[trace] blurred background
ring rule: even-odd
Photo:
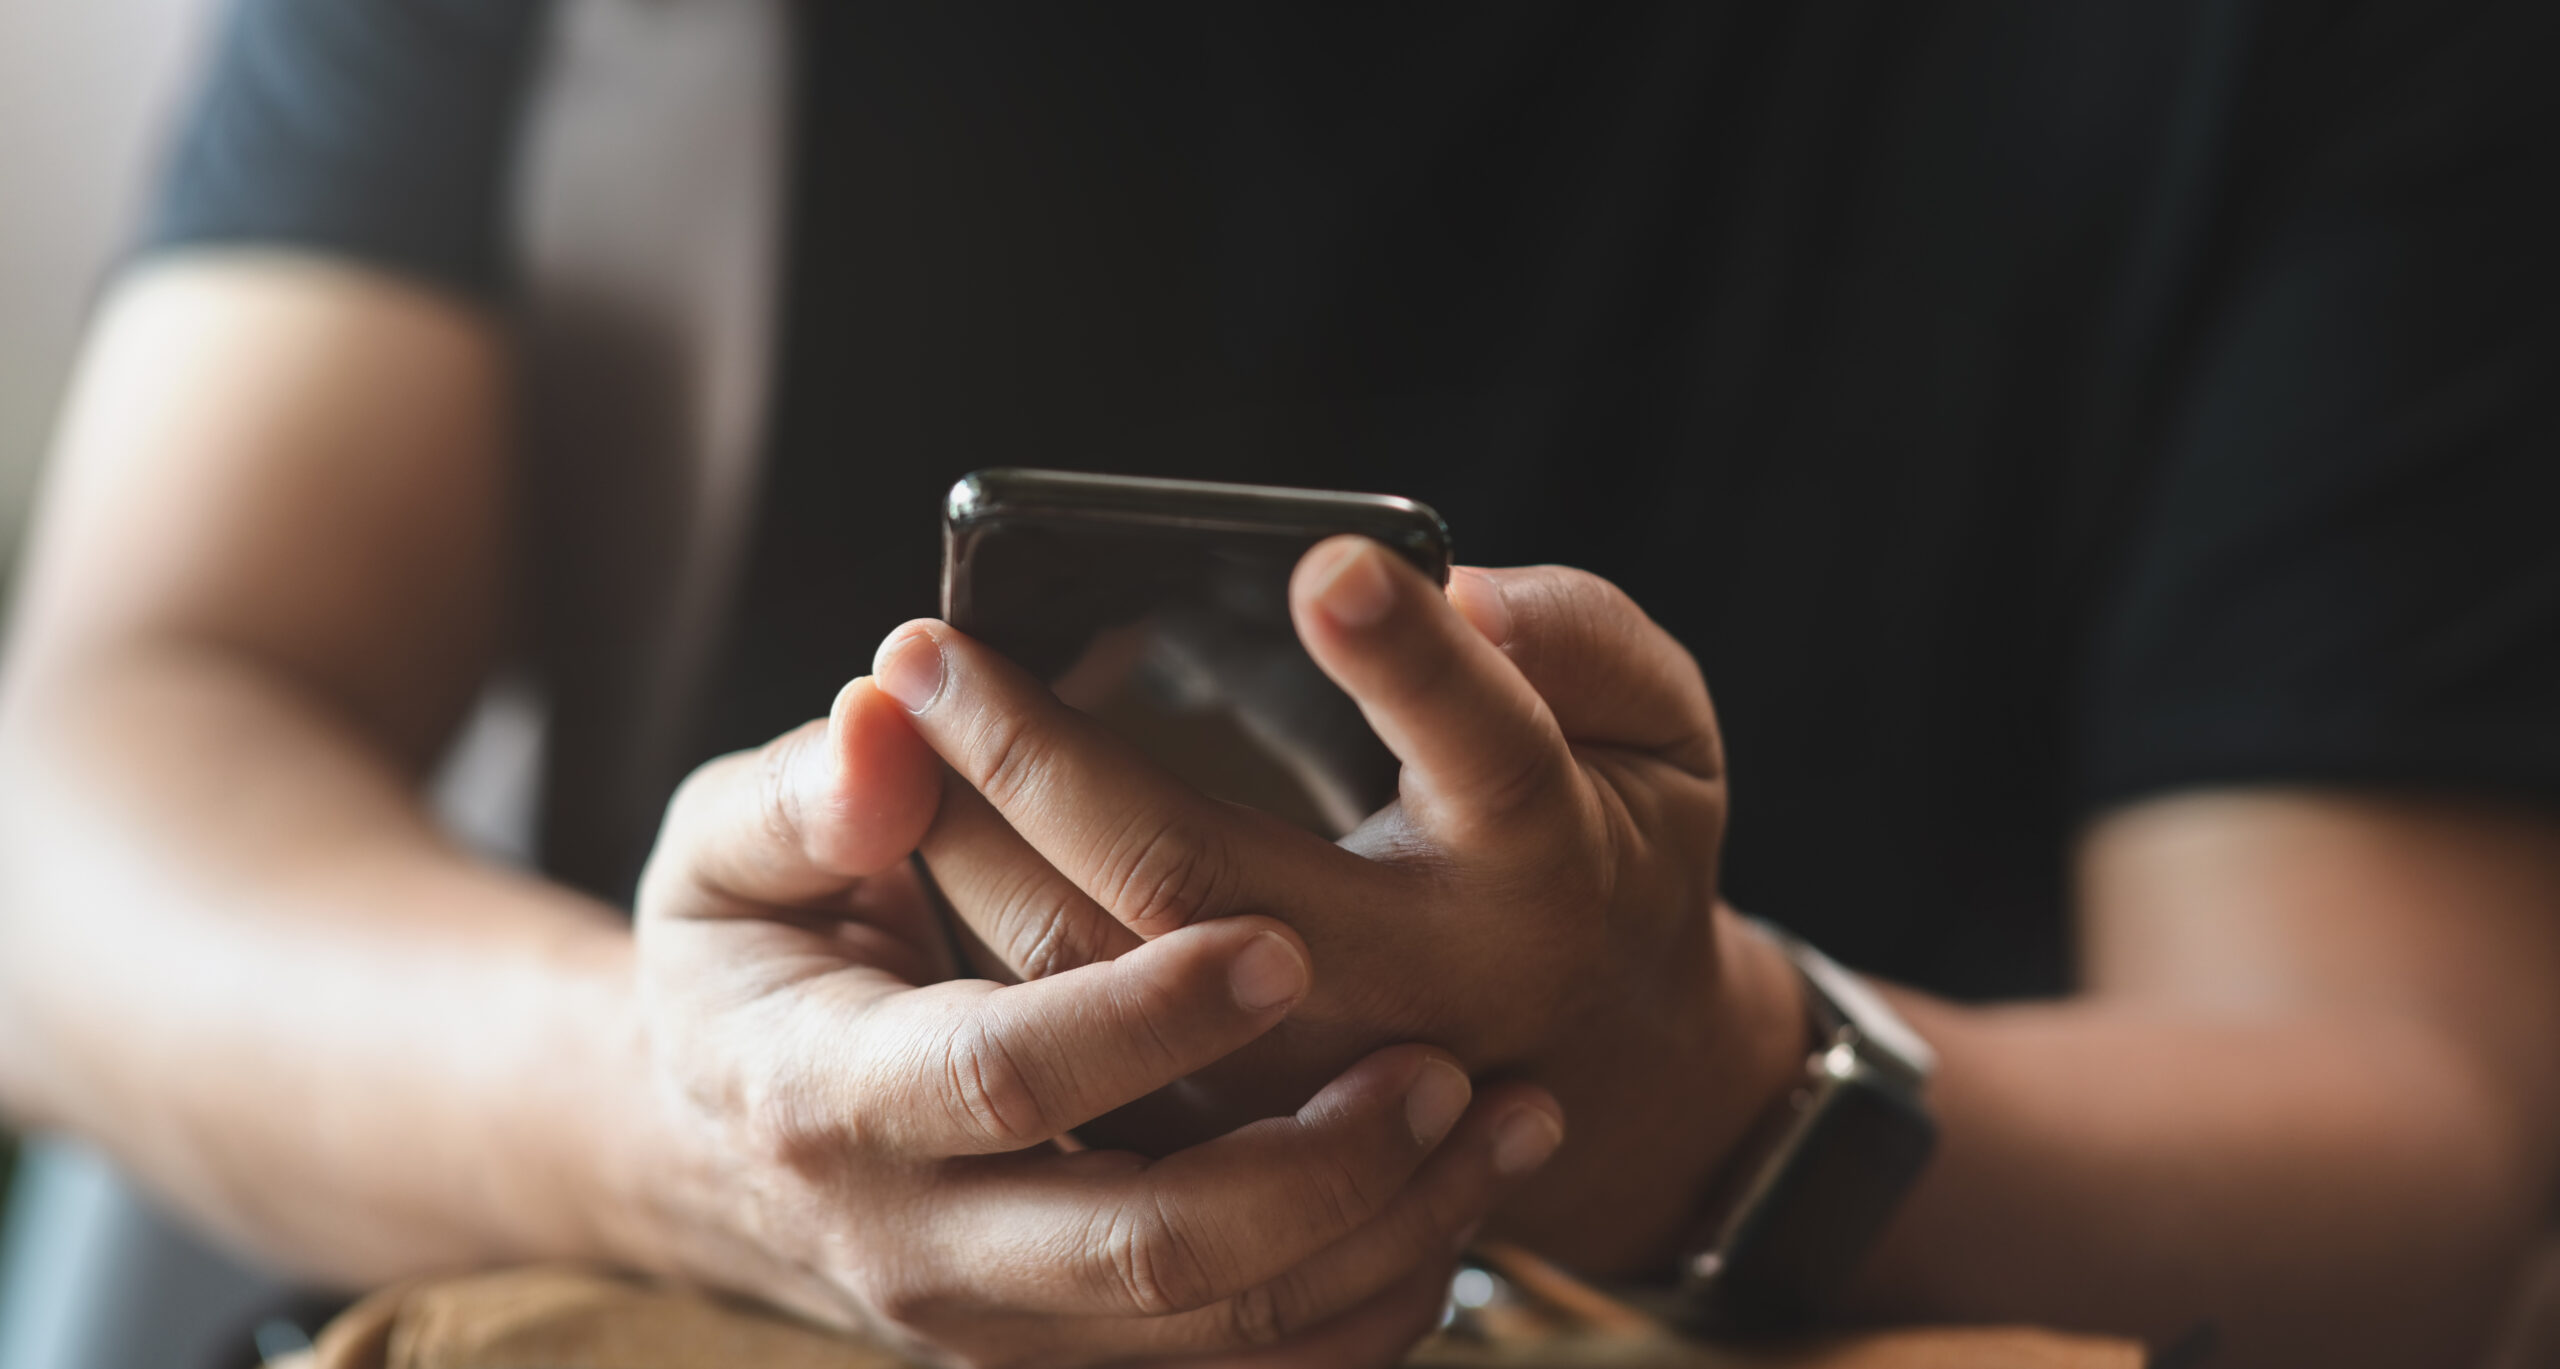
[[[207,0],[83,0],[74,4],[0,0],[0,614],[18,562],[26,509],[87,314],[118,253],[149,177],[162,128],[183,85],[207,15],[215,6]],[[17,1146],[0,1131],[0,1194],[5,1196]]]
[[[0,560],[13,570],[28,497],[85,316],[135,209],[164,122],[197,40],[207,0],[84,0],[77,4],[0,0]]]

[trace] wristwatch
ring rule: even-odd
[[[1923,1098],[1937,1059],[1931,1048],[1865,981],[1793,936],[1755,920],[1753,925],[1787,955],[1803,979],[1812,1045],[1803,1072],[1746,1135],[1709,1195],[1692,1249],[1683,1256],[1671,1311],[1691,1328],[1729,1335],[1785,1330],[1813,1320],[1847,1280],[1933,1152],[1937,1129]]]

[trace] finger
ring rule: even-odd
[[[902,1156],[930,1158],[1015,1151],[1038,1145],[1198,1071],[1267,1031],[1304,997],[1311,983],[1310,959],[1293,931],[1267,918],[1229,918],[1172,933],[1118,958],[1016,985],[958,980],[877,1000],[848,1049],[855,1057],[844,1106],[881,1145]]]
[[[748,905],[800,905],[840,893],[857,879],[890,868],[915,848],[932,819],[940,797],[940,765],[895,704],[866,679],[857,679],[840,692],[828,720],[808,724],[756,750],[720,758],[696,770],[676,793],[643,879],[643,889],[660,888],[673,879]]]
[[[1722,759],[1712,704],[1694,657],[1619,589],[1601,577],[1565,567],[1540,566],[1497,570],[1461,568],[1453,572],[1448,597],[1463,617],[1513,661],[1549,707],[1566,737],[1577,744],[1627,747],[1657,754],[1704,778],[1722,775]]]
[[[1452,1267],[1466,1240],[1508,1194],[1547,1160],[1561,1140],[1560,1113],[1551,1095],[1529,1086],[1512,1085],[1488,1092],[1385,1211],[1347,1237],[1269,1281],[1200,1310],[1131,1327],[1138,1345],[1155,1354],[1283,1350],[1247,1354],[1238,1364],[1345,1364],[1401,1349],[1437,1320]],[[1416,1270],[1428,1281],[1418,1310],[1404,1301],[1414,1294]],[[1402,1315],[1382,1315],[1381,1304],[1402,1305]],[[1315,1357],[1327,1347],[1343,1358]]]
[[[1142,941],[1047,861],[969,785],[955,774],[947,776],[939,812],[920,849],[950,909],[1011,977],[1030,981],[1114,957],[1136,948]]]
[[[1187,1355],[1174,1362],[1184,1369],[1386,1369],[1402,1363],[1406,1352],[1438,1326],[1447,1301],[1455,1260],[1425,1257],[1421,1263],[1405,1267],[1394,1284],[1359,1306],[1300,1335],[1293,1335],[1268,1349]]]
[[[1246,883],[1248,875],[1276,889],[1302,891],[1346,855],[1321,839],[1205,796],[1155,767],[1100,724],[1057,700],[1048,689],[1000,655],[943,623],[926,620],[905,625],[884,642],[874,668],[882,689],[903,703],[918,734],[1052,866],[1126,927],[1146,937],[1255,905],[1263,891]],[[1249,873],[1233,854],[1250,837],[1257,850],[1256,870]]]
[[[1405,765],[1401,791],[1408,811],[1443,837],[1500,836],[1532,823],[1548,823],[1577,792],[1574,760],[1544,701],[1500,651],[1459,617],[1439,588],[1376,542],[1346,535],[1318,544],[1300,561],[1290,587],[1291,609],[1301,637],[1319,666],[1352,697],[1379,736]]]
[[[1356,1246],[1330,1271],[1240,1304],[1239,1329],[1253,1333],[1269,1311],[1309,1324],[1358,1302],[1401,1270],[1392,1267],[1419,1230],[1450,1221],[1470,1186],[1484,1186],[1494,1147],[1476,1138],[1462,1145],[1457,1173],[1425,1186],[1420,1206],[1397,1207],[1427,1157],[1461,1124],[1471,1092],[1464,1075],[1445,1051],[1405,1045],[1376,1053],[1348,1070],[1292,1116],[1267,1119],[1153,1163],[1106,1151],[1068,1158],[1034,1181],[1019,1176],[947,1227],[963,1248],[994,1256],[993,1267],[1026,1272],[990,1296],[1030,1310],[1158,1318],[1207,1308],[1274,1281],[1393,1211],[1399,1213],[1377,1243]],[[1561,1124],[1550,1110],[1538,1120],[1559,1135]]]

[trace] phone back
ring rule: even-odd
[[[1443,583],[1449,568],[1448,532],[1429,508],[1397,497],[1021,470],[973,474],[954,487],[945,509],[944,617],[1048,682],[1066,702],[1102,720],[1154,762],[1214,796],[1254,806],[1329,836],[1338,836],[1394,798],[1397,766],[1350,700],[1320,672],[1297,639],[1288,611],[1287,586],[1296,562],[1315,543],[1346,532],[1373,537]]]

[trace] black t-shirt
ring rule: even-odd
[[[2098,810],[2166,790],[2254,783],[2423,788],[2560,804],[2560,220],[2552,212],[2560,8],[2545,1],[2249,4],[2170,0],[1894,0],[1833,4],[874,4],[824,0],[802,6],[800,137],[773,459],[703,752],[753,741],[818,712],[895,621],[933,609],[938,495],[958,473],[989,464],[1046,465],[1397,491],[1441,508],[1467,561],[1576,563],[1619,581],[1702,660],[1728,736],[1734,795],[1726,890],[1858,965],[1965,997],[2048,991],[2068,982],[2071,837]],[[298,243],[486,297],[508,289],[500,194],[540,11],[525,0],[243,0],[178,151],[152,241]]]

